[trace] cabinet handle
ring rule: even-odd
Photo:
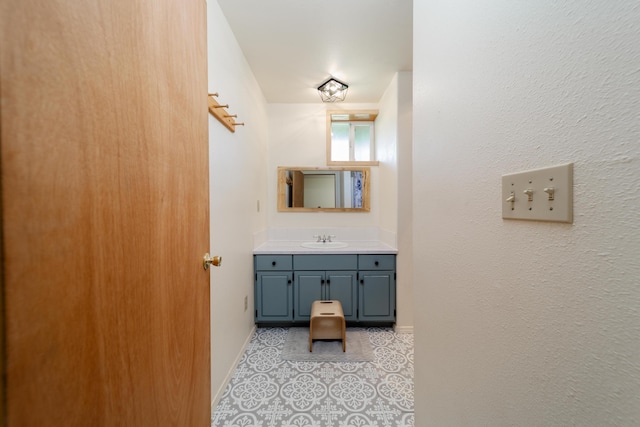
[[[329,286],[330,283],[330,279],[327,279],[326,282]]]
[[[364,280],[362,279],[361,278],[360,282],[363,286],[364,283]]]
[[[325,282],[325,280],[323,279],[321,279],[321,284],[324,284]]]
[[[272,266],[276,266],[276,261],[273,261],[272,264]]]
[[[379,261],[376,261],[374,262],[375,266],[379,266]]]
[[[291,284],[293,282],[290,280],[288,280],[288,284]]]

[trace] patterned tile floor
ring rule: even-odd
[[[254,335],[212,417],[212,426],[221,427],[401,427],[414,426],[413,380],[414,366],[414,343],[412,334],[397,334],[390,328],[366,328],[375,356],[373,362],[297,362],[280,360],[280,356],[288,328],[259,328]]]

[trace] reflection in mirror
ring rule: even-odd
[[[319,211],[338,212],[369,212],[369,167],[330,167],[326,168],[310,167],[278,167],[278,211],[291,212]]]

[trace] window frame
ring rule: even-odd
[[[362,161],[357,161],[353,160],[345,161],[335,161],[331,159],[332,147],[332,122],[346,123],[365,122],[371,122],[372,137],[370,150],[373,158],[375,159],[375,120],[378,114],[378,110],[331,110],[327,111],[326,122],[326,162],[328,166],[378,166],[380,162],[376,160]],[[345,120],[333,120],[333,115],[338,115],[343,116],[348,115],[349,118]],[[350,143],[354,132],[352,127],[350,130]]]

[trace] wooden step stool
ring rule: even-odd
[[[324,301],[313,301],[311,310],[309,340],[309,351],[312,352],[313,342],[314,339],[341,339],[344,353],[346,350],[346,324],[342,307],[340,301],[334,300],[326,300]]]

